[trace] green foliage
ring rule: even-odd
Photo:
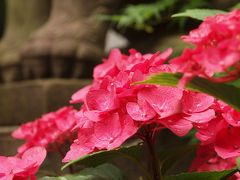
[[[127,157],[133,159],[139,157],[142,147],[142,143],[139,143],[139,141],[136,141],[137,144],[133,144],[128,146],[121,147],[117,149],[109,150],[104,150],[92,153],[78,159],[71,161],[62,167],[62,169],[64,169],[69,166],[75,164],[79,164],[84,165],[89,167],[93,167],[98,165],[109,161],[115,158],[120,157]]]
[[[197,77],[196,77],[188,83],[186,87],[187,89],[208,94],[215,97],[216,98],[221,100],[228,104],[237,110],[240,110],[240,100],[239,102],[240,96],[240,88],[237,88],[239,87],[228,84],[226,84],[214,83],[205,79]],[[149,79],[135,84],[153,84],[165,86],[177,86],[180,79],[181,79],[182,75],[178,73],[176,74],[165,73],[161,73],[156,75],[150,76],[150,78]]]
[[[51,177],[45,176],[47,177],[40,178],[40,180],[122,180],[124,179],[123,176],[118,168],[113,165],[109,164],[103,164],[93,168],[87,168],[83,170],[76,174],[67,175],[63,176],[55,177]]]
[[[153,30],[153,26],[160,23],[161,22],[167,20],[169,20],[170,15],[175,12],[184,11],[187,9],[201,8],[205,7],[209,4],[209,0],[184,0],[186,1],[180,0],[156,0],[156,2],[149,3],[145,3],[134,5],[128,5],[124,8],[120,14],[110,15],[101,15],[98,17],[102,20],[108,21],[112,22],[116,24],[118,28],[126,28],[130,27],[135,29],[138,30],[143,30],[147,32],[152,32]],[[184,26],[186,19],[181,18],[179,21],[180,26]]]
[[[236,9],[240,9],[240,3],[238,3],[231,8],[232,10]]]
[[[105,20],[110,21],[116,23],[119,28],[133,27],[134,28],[138,30],[144,30],[148,32],[152,32],[153,30],[152,25],[157,22],[161,21],[162,17],[160,13],[161,13],[172,7],[177,1],[178,0],[162,0],[153,3],[145,4],[129,5],[125,8],[123,10],[121,14],[117,15],[102,15],[99,17],[103,20]]]
[[[213,9],[189,9],[184,12],[178,13],[171,16],[174,17],[188,17],[199,20],[204,20],[207,16],[211,16],[222,13],[226,13],[225,11]]]
[[[201,172],[185,173],[180,174],[176,175],[168,176],[163,180],[226,180],[227,178],[228,177],[236,172],[236,169],[232,169],[234,170],[229,170],[217,172]]]
[[[236,160],[237,168],[239,171],[240,169],[240,158],[239,156]]]
[[[188,1],[188,3],[185,3],[182,8],[179,9],[178,12],[183,12],[187,10],[188,9],[203,8],[208,6],[209,2],[208,0],[192,0]],[[184,30],[184,28],[188,19],[187,17],[183,18],[185,17],[181,18],[175,19],[176,22],[176,19],[179,24],[180,29],[183,30]]]

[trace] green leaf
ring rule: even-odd
[[[239,156],[236,160],[236,162],[238,170],[240,170],[240,158]]]
[[[189,9],[183,12],[172,15],[172,17],[188,17],[199,20],[203,20],[208,16],[213,16],[213,15],[226,13],[226,11],[219,10],[213,9]]]
[[[202,92],[210,95],[213,96],[218,99],[223,101],[231,106],[237,110],[240,110],[240,100],[239,102],[240,96],[240,88],[237,87],[229,84],[225,84],[215,83],[205,79],[197,77],[196,77],[188,83],[186,87],[188,89],[193,91]],[[172,86],[176,87],[177,86],[180,79],[181,79],[182,75],[178,73],[177,74],[165,73],[161,73],[156,75],[150,76],[150,78],[149,79],[144,81],[135,83],[136,84],[152,84],[166,86]]]
[[[118,149],[109,150],[105,150],[92,153],[78,159],[71,161],[63,166],[62,169],[62,170],[71,165],[76,163],[87,166],[89,167],[89,166],[93,167],[111,160],[117,157],[124,156],[128,156],[132,158],[136,158],[140,156],[140,154],[142,147],[142,142],[137,141],[136,144],[131,145],[118,148]]]
[[[187,173],[183,173],[181,174],[168,176],[163,179],[165,180],[221,180],[221,179],[223,180],[232,175],[236,172],[237,172],[236,169],[232,169],[234,170],[229,170],[217,172],[199,172]]]
[[[240,3],[238,3],[232,7],[231,10],[238,9],[240,9]]]
[[[143,30],[150,33],[153,31],[153,25],[158,22],[161,21],[161,17],[162,17],[161,13],[171,8],[178,1],[176,0],[162,0],[157,2],[149,3],[142,3],[134,5],[129,5],[125,8],[123,9],[121,14],[113,15],[99,15],[100,19],[103,20],[110,21],[117,24],[118,27],[121,28],[131,27],[137,30]]]
[[[83,170],[76,174],[67,175],[63,176],[55,177],[51,177],[47,176],[39,179],[40,180],[122,180],[124,179],[119,169],[113,165],[109,164],[103,164],[94,168],[87,168]]]
[[[239,88],[240,88],[240,79],[237,80],[229,83],[227,84],[235,86]]]

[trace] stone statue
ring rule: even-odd
[[[50,5],[48,0],[20,0],[22,1],[14,0],[6,0],[6,13],[5,28],[3,37],[0,44],[0,63],[2,79],[4,82],[8,82],[18,80],[22,78],[21,71],[21,48],[28,38],[30,34],[38,28],[47,20],[49,12]]]
[[[107,13],[115,8],[118,1],[104,0],[87,0],[35,0],[6,0],[7,9],[6,24],[5,32],[0,45],[0,60],[1,74],[3,82],[10,82],[23,79],[32,79],[48,77],[80,77],[82,78],[91,76],[93,66],[101,59],[103,51],[106,29],[107,31],[107,24],[96,19],[97,14],[103,13]]]

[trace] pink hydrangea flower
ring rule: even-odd
[[[78,138],[75,140],[63,161],[66,162],[95,151],[106,149],[111,149],[119,147],[126,139],[137,133],[138,129],[152,123],[156,124],[157,129],[168,128],[174,133],[179,136],[184,136],[190,131],[194,124],[206,123],[215,118],[215,111],[211,108],[215,98],[203,94],[190,92],[182,89],[170,87],[149,85],[138,85],[133,83],[146,79],[151,74],[162,72],[176,72],[175,66],[164,64],[171,53],[171,48],[162,53],[148,54],[143,55],[135,50],[132,49],[129,56],[123,54],[117,49],[113,49],[108,58],[104,60],[103,64],[98,65],[94,70],[94,80],[92,84],[76,92],[72,97],[71,103],[79,103],[83,102],[81,109],[75,115],[77,123],[74,129],[78,129]]]
[[[216,115],[215,118],[208,122],[203,123],[195,125],[196,131],[197,129],[196,137],[200,140],[202,145],[209,145],[211,144],[214,148],[215,152],[219,155],[218,156],[224,159],[229,158],[235,158],[239,156],[240,150],[240,141],[238,136],[239,132],[239,125],[238,121],[239,113],[231,107],[226,104],[222,102],[214,100],[216,101],[211,106],[214,110]]]
[[[46,156],[46,150],[42,147],[33,147],[31,148],[30,148],[26,151],[19,157],[15,156],[14,157],[10,157],[0,156],[0,180],[28,180],[30,176],[30,180],[34,180],[36,179],[35,174],[44,160]]]
[[[183,39],[188,42],[192,43],[196,46],[192,49],[187,48],[183,51],[182,55],[178,57],[171,60],[170,63],[176,66],[179,72],[185,73],[182,82],[183,84],[190,80],[193,76],[199,76],[218,82],[224,82],[234,80],[238,77],[239,71],[240,49],[239,51],[240,41],[239,35],[240,33],[240,10],[236,10],[229,13],[216,15],[217,16],[207,17],[200,26],[196,29],[190,32],[189,36],[183,36]],[[225,76],[217,78],[213,77],[214,74],[220,72],[225,73]],[[231,67],[233,70],[228,69]]]
[[[231,169],[235,167],[236,166],[236,162],[235,158],[230,158],[224,159],[218,156],[216,152],[214,150],[213,146],[209,145],[211,146],[199,146],[197,150],[196,156],[193,161],[190,168],[190,171],[196,171],[200,172],[205,171],[221,171]]]
[[[74,125],[75,127],[76,122],[74,114],[75,110],[71,107],[63,107],[55,112],[51,112],[42,116],[42,117],[35,120],[36,121],[26,123],[22,125],[16,130],[12,133],[13,138],[22,139],[26,141],[23,145],[18,148],[18,153],[22,153],[28,149],[35,146],[41,146],[45,147],[49,150],[53,150],[58,146],[62,144],[67,140],[72,138],[73,134],[70,130],[71,130]]]
[[[240,127],[235,127],[229,126],[225,128],[220,130],[216,137],[216,139],[214,145],[215,150],[217,154],[221,157],[225,159],[228,158],[236,157],[240,156]]]

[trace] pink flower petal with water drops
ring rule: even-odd
[[[225,120],[230,124],[235,127],[240,127],[240,112],[236,111],[236,110],[229,106],[226,106],[223,111],[222,115]]]
[[[74,141],[71,146],[69,151],[67,153],[62,161],[63,162],[67,162],[78,159],[79,158],[92,152],[93,152],[94,148],[93,144],[89,143],[90,144],[85,143],[84,145],[81,141],[82,140],[78,140],[78,139]]]
[[[201,112],[207,109],[213,104],[214,100],[215,99],[211,96],[201,93],[189,91],[183,93],[182,103],[183,105],[183,112],[188,113]]]
[[[184,118],[194,123],[206,123],[215,118],[215,111],[212,109],[208,109],[208,110],[201,112],[197,113],[193,113],[188,116],[184,116]]]
[[[129,102],[126,104],[126,108],[128,113],[131,117],[133,119],[137,121],[147,121],[151,119],[155,116],[156,116],[156,112],[146,103],[145,105],[141,106],[137,103],[133,102]]]
[[[146,88],[140,91],[139,93],[139,97],[141,97],[141,99],[145,99],[149,104],[155,111],[158,115],[159,113],[160,118],[164,118],[180,112],[181,104],[182,93],[183,91],[179,89],[170,87],[166,87],[162,86],[164,87],[158,87]]]
[[[142,94],[138,93],[138,98],[137,103],[135,102],[129,102],[126,104],[126,108],[128,113],[131,117],[133,119],[137,121],[147,121],[153,118],[156,116],[156,112],[154,110],[149,104],[141,95]]]
[[[98,90],[92,90],[87,93],[86,100],[86,105],[89,111],[90,110],[108,111],[118,108],[118,100],[113,92],[109,92],[108,90],[100,89]]]
[[[68,162],[72,160],[74,160],[92,152],[94,151],[95,146],[92,140],[92,136],[94,133],[93,124],[87,128],[83,128],[79,129],[78,133],[78,137],[72,144],[69,151],[67,153],[62,161],[63,162]]]
[[[96,147],[100,149],[105,148],[107,148],[108,149],[111,143],[116,140],[116,139],[120,134],[122,130],[119,114],[117,113],[112,113],[114,114],[110,114],[109,117],[108,117],[103,120],[96,123],[95,122],[94,129],[94,142]]]
[[[185,119],[179,114],[169,117],[158,120],[158,122],[162,124],[167,128],[173,132],[175,134],[179,136],[183,136],[187,134],[192,128],[193,126],[191,122]]]

